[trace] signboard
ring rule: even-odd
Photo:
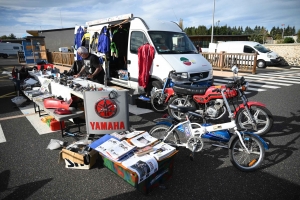
[[[121,91],[112,90],[110,91],[84,91],[84,100],[85,114],[87,134],[95,134],[102,135],[129,130],[129,115],[127,97],[127,90]]]

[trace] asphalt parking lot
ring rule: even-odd
[[[205,146],[205,150],[197,154],[196,158],[192,163],[189,159],[189,151],[182,148],[175,157],[173,177],[165,185],[167,189],[158,188],[146,196],[141,193],[103,166],[102,160],[99,158],[93,168],[89,170],[78,170],[66,169],[64,162],[58,162],[59,150],[50,150],[46,148],[52,138],[71,143],[81,138],[68,137],[62,138],[59,131],[40,135],[29,122],[19,108],[15,107],[10,100],[14,95],[14,86],[7,76],[2,74],[3,70],[10,70],[13,66],[0,64],[0,122],[0,126],[5,134],[6,142],[0,144],[0,199],[6,200],[13,199],[126,199],[230,199],[249,199],[280,200],[284,199],[295,200],[300,199],[299,148],[299,104],[297,100],[300,96],[295,92],[300,90],[297,84],[277,91],[273,90],[251,96],[258,101],[266,102],[273,113],[276,122],[270,134],[267,135],[266,140],[271,142],[272,147],[264,164],[259,170],[252,173],[242,172],[233,167],[229,160],[227,150],[213,147],[209,145]],[[134,115],[129,116],[131,125],[149,130],[153,125],[152,120],[162,115],[157,113]],[[266,70],[280,71],[282,67],[275,67]]]

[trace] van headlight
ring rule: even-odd
[[[181,73],[177,73],[177,76],[182,77],[180,78],[187,79],[188,77],[188,73],[187,72],[183,72]]]
[[[267,55],[268,58],[272,58],[272,55],[268,54]]]

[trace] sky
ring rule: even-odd
[[[13,33],[17,38],[29,35],[25,30],[45,30],[75,27],[77,25],[85,26],[87,21],[105,18],[120,15],[132,13],[136,17],[141,17],[147,19],[179,22],[181,18],[183,21],[183,27],[197,27],[203,25],[209,28],[213,25],[236,27],[242,26],[244,30],[247,25],[253,29],[256,26],[263,26],[269,31],[274,27],[284,28],[288,26],[296,28],[296,33],[300,28],[300,0],[201,0],[111,0],[25,0],[0,0],[0,36],[7,35]],[[215,13],[213,11],[215,6]]]

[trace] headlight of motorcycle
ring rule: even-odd
[[[188,73],[187,72],[183,72],[181,73],[177,73],[177,76],[179,76],[184,79],[187,79],[188,77]]]
[[[241,88],[242,91],[246,91],[249,86],[249,83],[247,81]]]

